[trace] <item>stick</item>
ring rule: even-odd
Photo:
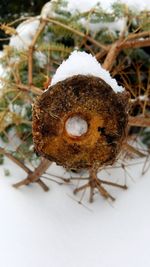
[[[14,157],[11,153],[4,151],[6,150],[0,147],[0,153],[2,153],[3,154],[11,160],[21,168],[27,173],[30,174],[31,172],[31,170],[27,167],[20,161]]]
[[[130,116],[129,118],[129,122],[128,122],[130,126],[145,127],[150,127],[150,118],[147,118],[139,116],[134,117]]]
[[[84,38],[85,38],[90,41],[90,42],[98,47],[103,49],[106,50],[108,49],[107,46],[102,44],[95,40],[91,37],[85,34],[84,33],[77,30],[65,24],[63,24],[63,23],[51,18],[47,19],[44,20],[47,21],[62,27],[63,28],[64,28]]]
[[[123,148],[127,151],[131,153],[133,153],[141,157],[145,157],[146,155],[140,151],[138,150],[134,147],[126,143],[124,145],[123,143]]]
[[[148,39],[140,40],[133,40],[124,42],[123,40],[122,44],[121,42],[118,48],[120,50],[129,48],[133,48],[146,47],[150,46],[150,39],[146,38]]]
[[[33,55],[34,47],[39,36],[44,29],[46,24],[46,21],[42,20],[34,37],[30,46],[29,47],[29,51],[28,66],[28,81],[29,85],[32,85],[33,81]]]
[[[41,95],[43,92],[41,89],[32,85],[17,84],[17,87],[22,90],[25,91],[30,91],[35,94],[37,95]]]
[[[121,41],[118,41],[113,44],[112,45],[108,53],[102,66],[103,66],[103,68],[109,71],[112,69],[114,62],[120,51],[119,46],[118,46],[120,42]]]
[[[50,163],[50,161],[46,159],[42,159],[42,160],[39,166],[32,172],[28,174],[27,178],[21,181],[20,182],[13,185],[16,189],[17,188],[21,186],[30,184],[31,183],[36,182],[45,190],[43,191],[48,191],[49,189],[43,181],[41,181],[40,177],[41,177],[44,172],[45,174],[45,172],[49,167],[52,163],[51,161]]]

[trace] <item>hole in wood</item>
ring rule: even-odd
[[[88,123],[83,118],[78,115],[74,115],[76,116],[72,116],[67,119],[65,126],[66,131],[68,135],[75,138],[76,137],[80,137],[87,133],[88,129]]]

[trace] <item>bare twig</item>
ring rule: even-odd
[[[33,93],[37,95],[41,95],[42,94],[42,90],[39,88],[32,85],[17,84],[17,88],[23,90],[24,91],[28,91]]]
[[[52,163],[51,161],[50,163],[50,161],[46,159],[42,159],[41,163],[40,164],[33,172],[29,173],[29,174],[26,179],[25,179],[20,182],[13,185],[16,188],[21,187],[19,186],[27,185],[31,183],[36,182],[46,191],[48,191],[48,187],[44,184],[45,183],[41,181],[40,178],[42,176]]]
[[[120,50],[129,48],[133,48],[146,47],[150,46],[150,39],[146,38],[148,39],[140,40],[135,40],[127,41],[120,43],[118,49]]]
[[[146,47],[150,46],[150,39],[146,39],[142,40],[132,40],[128,41],[124,40],[125,41],[119,40],[113,44],[111,46],[103,64],[103,68],[110,71],[112,68],[115,60],[121,51],[121,50],[131,48]],[[107,48],[108,50],[108,47]]]
[[[29,45],[29,50],[28,65],[28,81],[29,85],[32,85],[33,81],[33,55],[34,47],[36,43],[37,39],[38,39],[41,33],[44,29],[46,24],[46,21],[42,20],[36,33],[34,37],[30,46]]]
[[[63,28],[64,28],[70,31],[71,32],[72,32],[81,37],[85,38],[93,44],[100,48],[105,49],[103,50],[108,50],[107,46],[102,44],[94,39],[88,35],[84,34],[84,33],[77,30],[67,25],[52,18],[48,18],[50,19],[45,19],[46,21],[62,27]]]
[[[31,170],[27,167],[20,161],[14,157],[11,153],[7,152],[5,149],[0,147],[0,153],[3,154],[11,160],[21,168],[27,173],[29,173],[27,174],[31,173]]]
[[[105,69],[110,71],[112,69],[114,62],[120,51],[119,49],[119,45],[120,41],[118,41],[113,44],[112,45],[108,53],[102,66],[104,67],[102,68],[106,68]]]
[[[134,147],[128,144],[129,143],[124,143],[123,145],[123,149],[124,149],[130,153],[136,154],[137,156],[141,157],[145,157],[146,155]]]
[[[138,116],[134,117],[130,116],[129,119],[129,124],[130,126],[145,127],[150,127],[150,118],[147,118],[142,116]]]
[[[135,39],[137,39],[145,37],[150,37],[150,31],[143,31],[145,32],[133,33],[129,34],[127,37],[128,40]]]
[[[10,153],[6,151],[5,150],[5,149],[0,147],[0,153],[4,154],[7,157],[11,160],[21,168],[28,174],[27,178],[13,185],[16,189],[17,188],[23,185],[27,185],[31,183],[36,182],[45,190],[43,191],[48,191],[48,187],[46,185],[40,178],[42,175],[48,168],[51,164],[51,162],[45,159],[43,159],[39,166],[33,171],[32,171],[20,161],[17,159]]]

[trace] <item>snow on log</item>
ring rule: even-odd
[[[121,92],[125,89],[123,87],[118,85],[116,81],[116,80],[111,77],[109,72],[104,69],[96,59],[94,56],[85,52],[73,51],[75,52],[72,52],[69,58],[60,65],[55,74],[51,82],[51,85],[53,85],[60,81],[64,80],[69,77],[80,74],[81,75],[90,75],[101,78],[102,79],[109,85],[110,85],[114,92]]]
[[[43,156],[50,160],[55,162],[60,165],[69,168],[90,168],[94,166],[99,167],[106,165],[113,164],[117,156],[120,151],[125,137],[128,118],[128,93],[123,90],[118,90],[119,86],[114,87],[114,79],[110,78],[109,73],[103,70],[95,58],[85,53],[75,52],[69,58],[70,63],[65,62],[60,66],[53,79],[53,83],[41,96],[37,98],[33,107],[33,138],[36,151]],[[93,75],[89,71],[89,65]]]

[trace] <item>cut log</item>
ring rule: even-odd
[[[126,130],[128,119],[128,102],[129,96],[127,92],[119,93],[115,93],[109,85],[100,78],[92,76],[77,75],[60,82],[51,87],[40,96],[37,99],[33,107],[33,138],[36,151],[47,159],[67,168],[73,168],[77,169],[94,167],[98,168],[105,165],[113,164],[121,148],[126,135]],[[75,127],[74,129],[69,127]]]

